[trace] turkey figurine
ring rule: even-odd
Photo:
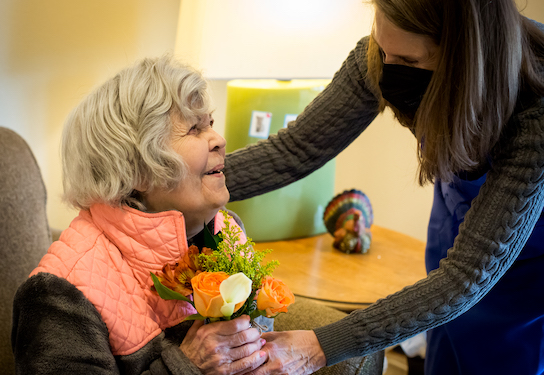
[[[347,253],[367,253],[371,242],[371,235],[370,228],[373,222],[373,214],[372,207],[368,198],[362,191],[355,189],[351,189],[337,195],[330,201],[325,210],[323,218],[327,230],[334,238],[333,246],[340,251]]]

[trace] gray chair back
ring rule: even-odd
[[[0,274],[2,278],[0,286],[0,373],[5,374],[15,374],[14,360],[11,345],[12,307],[13,299],[18,286],[26,280],[29,274],[37,265],[51,243],[51,236],[46,215],[46,191],[39,168],[32,152],[27,144],[18,134],[7,128],[0,127]]]

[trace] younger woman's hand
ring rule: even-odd
[[[326,358],[317,338],[313,331],[301,331],[270,332],[262,334],[267,342],[263,349],[268,355],[268,360],[263,366],[249,373],[253,375],[267,375],[271,374],[276,375],[304,375],[313,373],[326,365]]]
[[[183,353],[205,374],[233,374],[250,371],[258,367],[266,361],[267,357],[265,352],[260,350],[266,341],[261,339],[259,331],[254,328],[250,328],[250,320],[248,316],[243,316],[230,321],[222,321],[204,325],[203,321],[195,321],[180,346]]]

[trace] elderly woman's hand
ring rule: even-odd
[[[203,321],[195,321],[180,346],[183,353],[205,374],[232,374],[248,372],[263,364],[267,358],[266,353],[260,350],[265,342],[261,337],[258,330],[250,327],[248,316],[243,316],[233,320],[217,322],[210,324],[204,325]]]
[[[261,336],[266,339],[266,344],[262,349],[268,353],[268,360],[263,366],[250,373],[254,375],[280,374],[299,375],[311,374],[326,365],[326,358],[317,338],[313,331],[287,331],[283,332],[273,332],[265,333]]]

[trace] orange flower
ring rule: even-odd
[[[223,272],[201,272],[191,280],[193,291],[193,295],[195,307],[199,314],[205,317],[219,318],[224,316],[221,309],[225,303],[220,293],[220,284],[230,276]],[[244,301],[235,305],[234,312],[241,308],[245,302]]]
[[[180,262],[175,270],[176,279],[178,282],[179,288],[184,291],[175,290],[188,297],[193,291],[191,281],[191,279],[197,275],[201,271],[194,271],[193,269],[183,262]]]
[[[212,249],[207,247],[203,247],[202,251],[201,253],[206,255],[211,256],[213,255],[213,251]]]
[[[184,296],[188,296],[192,293],[192,289],[190,284],[181,283],[178,279],[179,271],[176,271],[178,265],[174,266],[167,264],[165,264],[162,269],[162,272],[156,273],[156,275],[159,280],[163,285],[172,290],[184,295]],[[154,285],[150,289],[155,290]]]
[[[161,270],[163,271],[155,274],[161,283],[168,288],[181,294],[187,297],[193,293],[191,282],[191,279],[202,271],[196,271],[182,260],[174,266],[166,263]],[[154,285],[151,290],[155,290]]]
[[[186,254],[184,256],[182,261],[190,268],[195,272],[200,269],[200,262],[198,261],[198,257],[200,253],[200,252],[197,246],[193,245],[191,245],[188,250]]]
[[[295,301],[295,297],[286,285],[281,281],[271,277],[267,277],[263,282],[257,298],[257,310],[266,310],[266,317],[273,317],[282,312],[287,312],[287,307]]]

